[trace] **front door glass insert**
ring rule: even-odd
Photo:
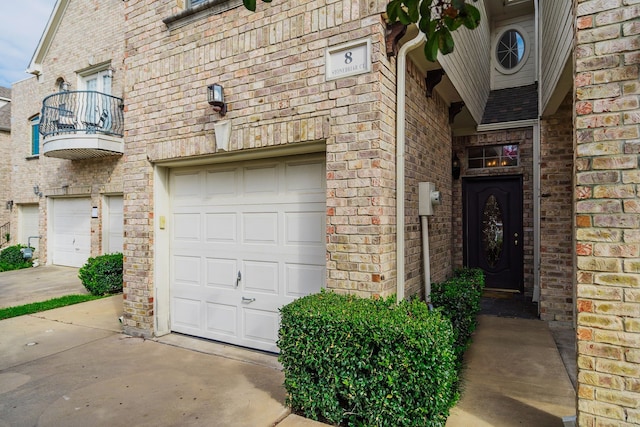
[[[490,195],[485,204],[482,216],[482,246],[484,255],[489,266],[493,268],[497,265],[502,254],[504,244],[503,243],[504,230],[503,223],[503,215],[498,202],[494,195]]]

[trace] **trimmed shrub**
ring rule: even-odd
[[[79,269],[79,278],[86,289],[93,295],[103,295],[121,292],[123,288],[123,281],[122,277],[123,269],[123,257],[122,253],[116,253],[112,254],[107,254],[88,259],[85,265]]]
[[[21,251],[21,249],[25,248],[26,246],[18,244],[19,245],[10,246],[0,251],[0,271],[7,271],[20,269],[27,268],[32,266],[32,259],[25,260]]]
[[[405,301],[396,306],[395,299],[379,300],[340,295],[324,291],[295,301],[281,308],[281,324],[278,344],[280,351],[279,360],[284,368],[287,403],[293,411],[307,418],[344,426],[444,426],[450,409],[458,400],[456,362],[453,346],[454,336],[450,321],[438,311],[430,311],[425,303],[419,300]]]
[[[459,363],[461,363],[463,355],[470,343],[470,339],[477,326],[477,315],[480,310],[480,305],[484,284],[484,272],[480,269],[463,268],[454,271],[454,277],[444,282],[431,284],[431,300],[434,307],[439,308],[451,321],[456,336],[454,348]]]

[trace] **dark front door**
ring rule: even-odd
[[[465,263],[468,267],[481,268],[485,272],[487,288],[523,291],[523,244],[522,221],[522,176],[507,176],[505,177],[469,178],[463,180],[463,200],[464,230],[463,234]]]

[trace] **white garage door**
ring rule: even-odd
[[[123,238],[124,234],[123,229],[123,196],[107,196],[104,201],[103,234],[103,253],[123,253]]]
[[[58,265],[77,267],[82,267],[86,262],[90,254],[91,240],[91,206],[89,198],[75,198],[63,199],[52,199],[53,210],[51,229],[52,238],[51,242],[52,254],[52,263]]]
[[[34,238],[29,241],[29,237],[35,236],[39,236],[39,205],[35,204],[26,204],[20,206],[20,232],[19,241],[26,246],[29,242],[34,249],[34,257],[39,257],[39,238]]]
[[[319,292],[325,283],[326,246],[325,241],[325,169],[323,160],[287,159],[171,171],[170,181],[173,217],[171,252],[171,329],[175,331],[268,351],[278,352],[276,344],[279,322],[278,308],[302,296]]]

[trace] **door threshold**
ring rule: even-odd
[[[490,288],[486,287],[482,289],[485,291],[494,292],[501,292],[518,294],[521,292],[518,290],[509,289],[497,288]]]

